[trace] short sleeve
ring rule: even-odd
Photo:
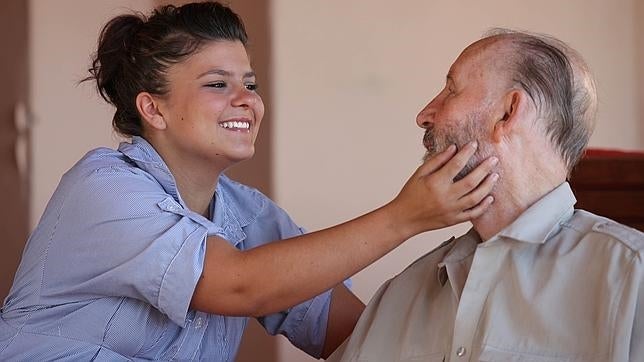
[[[331,298],[331,292],[327,291],[288,310],[258,318],[259,322],[263,325],[267,332],[273,335],[281,334],[287,337],[292,344],[309,354],[317,358],[321,356],[326,336],[326,331]],[[294,222],[285,211],[271,201],[267,199],[261,212],[253,223],[246,227],[245,231],[247,235],[246,246],[255,247],[274,240],[279,240],[301,235],[306,232]],[[345,284],[351,284],[348,280]]]
[[[272,314],[258,319],[269,333],[273,335],[280,334],[286,336],[293,345],[306,352],[316,358],[320,358],[323,350],[326,334],[331,297],[331,290],[324,293],[294,307],[285,312]]]
[[[193,293],[203,268],[207,229],[184,214],[182,208],[161,186],[155,179],[140,169],[114,166],[92,171],[88,174],[61,181],[62,203],[56,214],[56,227],[52,230],[47,250],[41,297],[53,304],[62,299],[84,299],[106,297],[128,297],[138,299],[150,304],[165,314],[174,322],[183,326]]]

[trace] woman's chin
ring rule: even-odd
[[[235,152],[231,152],[221,156],[223,156],[231,162],[231,165],[249,160],[250,159],[254,156],[255,151],[254,146],[252,149],[242,150],[236,150]]]

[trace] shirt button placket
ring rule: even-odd
[[[194,329],[199,329],[203,327],[203,319],[202,317],[198,317],[195,321],[194,327],[196,328]]]
[[[170,361],[175,361],[177,357],[176,355],[178,351],[178,346],[174,345],[173,345],[170,350]]]

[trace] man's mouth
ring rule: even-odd
[[[432,150],[434,146],[434,141],[433,143],[434,136],[431,131],[431,130],[427,129],[423,137],[423,144],[425,148],[429,151],[431,151]]]

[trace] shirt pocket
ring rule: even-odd
[[[498,349],[490,346],[484,346],[480,355],[479,360],[481,362],[589,362],[596,361],[593,359],[590,360],[585,357],[571,356],[545,356],[517,351],[510,351]]]

